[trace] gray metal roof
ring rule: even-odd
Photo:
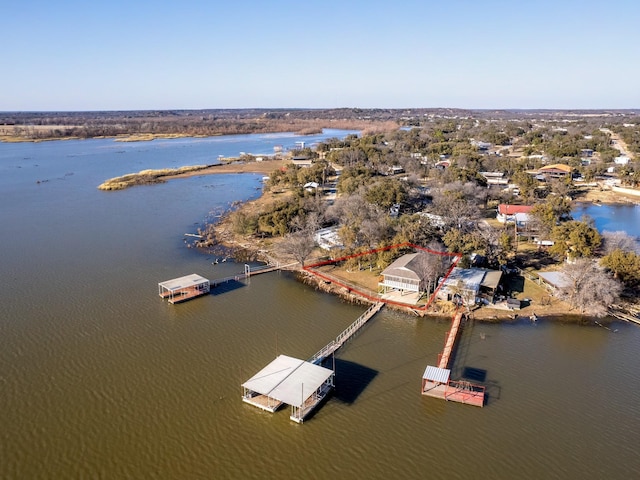
[[[461,281],[465,289],[474,290],[477,292],[485,276],[485,270],[473,268],[463,269],[455,266],[445,281],[444,285],[450,285],[454,286]]]
[[[159,286],[163,287],[169,291],[173,291],[202,284],[205,283],[209,283],[209,280],[199,275],[195,274],[185,276],[163,282],[159,283]]]
[[[397,259],[385,269],[383,270],[382,275],[385,276],[393,276],[418,280],[421,280],[418,274],[410,268],[410,264],[416,257],[419,253],[414,253],[412,254],[407,254]]]
[[[492,289],[496,289],[499,283],[502,276],[502,272],[498,270],[485,270],[485,275],[481,283],[481,286]]]
[[[558,271],[552,271],[548,272],[538,272],[538,276],[545,280],[548,283],[557,288],[561,288],[570,286],[571,282],[569,278],[563,273]]]
[[[425,371],[423,375],[423,379],[430,381],[446,384],[449,380],[450,374],[450,370],[432,366],[427,366]]]
[[[284,355],[279,356],[241,386],[245,388],[293,406],[300,407],[334,372],[329,369],[298,359]]]

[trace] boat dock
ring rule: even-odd
[[[252,268],[246,263],[244,272],[234,275],[218,279],[210,280],[196,274],[192,274],[158,283],[158,292],[160,297],[167,300],[172,304],[180,303],[206,294],[210,292],[210,288],[232,281],[240,281],[256,275],[280,270],[288,268],[297,264],[290,264],[282,266],[270,264]]]
[[[284,404],[289,404],[291,409],[290,419],[301,424],[328,396],[334,387],[335,367],[330,369],[321,365],[326,358],[333,354],[352,337],[384,306],[384,302],[378,302],[372,306],[333,340],[309,359],[305,361],[283,355],[279,356],[242,385],[243,391],[242,401],[272,413],[279,409]]]
[[[189,275],[162,282],[158,284],[159,297],[166,299],[172,304],[183,302],[196,297],[206,294],[210,291],[210,281],[207,279],[196,274]]]
[[[427,396],[482,407],[485,400],[485,387],[466,381],[455,381],[450,379],[451,370],[448,368],[451,360],[451,355],[455,345],[462,324],[463,312],[459,311],[454,314],[451,328],[447,334],[443,351],[438,355],[438,366],[427,366],[422,378],[421,394]]]

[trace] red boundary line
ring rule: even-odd
[[[439,290],[451,273],[454,268],[462,257],[460,253],[439,252],[434,250],[407,242],[371,250],[360,253],[320,262],[303,267],[304,270],[320,278],[346,289],[347,291],[352,292],[373,302],[377,302],[381,301],[387,304],[392,304],[404,307],[412,308],[413,310],[426,311],[434,300]],[[398,248],[404,248],[406,247],[415,248],[430,253],[443,256],[455,257],[443,280],[437,287],[424,307],[416,307],[405,303],[388,300],[384,300],[373,296],[345,284],[314,270],[315,268],[340,262],[346,260]]]

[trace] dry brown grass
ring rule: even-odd
[[[133,186],[138,185],[152,184],[164,182],[166,178],[186,173],[192,173],[203,170],[207,166],[187,166],[174,169],[146,170],[110,179],[98,186],[98,189],[107,191],[120,190]]]

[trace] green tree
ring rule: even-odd
[[[538,181],[531,175],[523,171],[519,171],[513,174],[513,182],[517,184],[520,190],[520,194],[526,199],[532,199],[535,195],[535,190],[538,185]]]
[[[626,251],[616,248],[601,259],[600,264],[612,272],[616,278],[623,282],[627,286],[634,286],[640,284],[640,256],[634,252],[630,251]]]
[[[585,221],[579,221],[571,220],[563,223],[553,228],[551,232],[551,238],[555,243],[549,250],[551,254],[572,259],[583,257],[592,257],[601,244],[601,237],[596,228]]]
[[[571,211],[571,202],[567,197],[555,195],[548,196],[545,202],[536,204],[532,209],[530,213],[535,226],[539,230],[541,235],[549,235],[551,231],[561,220],[566,218]]]
[[[377,205],[385,210],[389,209],[393,204],[399,204],[404,202],[407,196],[405,184],[396,178],[385,178],[375,183],[368,188],[365,194],[365,199],[369,202]]]

